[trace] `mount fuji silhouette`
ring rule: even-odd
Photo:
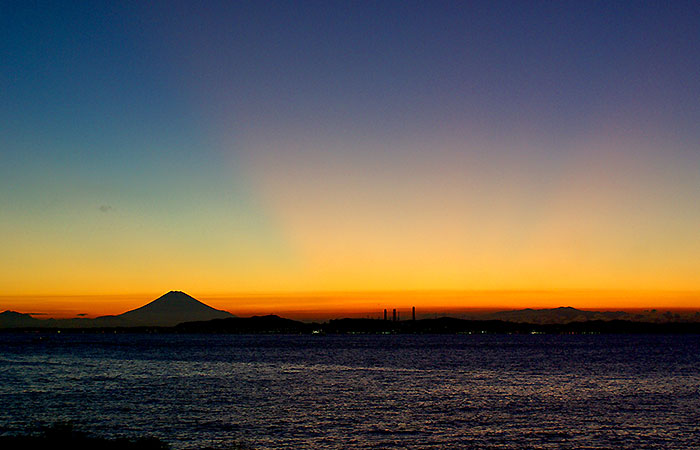
[[[83,318],[63,319],[37,319],[28,314],[11,311],[0,312],[0,328],[42,328],[47,327],[84,328],[157,326],[164,327],[174,326],[180,323],[191,321],[206,321],[214,319],[223,319],[236,317],[228,312],[213,308],[180,291],[171,291],[157,299],[139,308],[117,315],[101,316],[94,319]]]
[[[234,316],[228,312],[215,309],[180,291],[171,291],[143,306],[116,316],[103,316],[96,319],[101,320],[112,318],[129,325],[162,326],[173,326],[183,322],[192,321],[205,321],[215,319],[230,318]]]

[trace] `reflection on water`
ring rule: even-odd
[[[22,430],[31,426],[69,420],[101,436],[154,434],[177,448],[224,445],[234,439],[260,449],[459,448],[700,448],[700,336],[198,336],[176,335],[52,335],[39,341],[36,336],[4,334],[0,338],[0,431]]]

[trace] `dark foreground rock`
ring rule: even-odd
[[[155,437],[143,437],[136,439],[119,438],[113,439],[92,436],[85,432],[76,430],[70,423],[59,423],[38,432],[19,435],[0,436],[0,449],[5,450],[170,450],[169,444]],[[222,448],[204,447],[195,450],[252,450],[251,448],[234,442]]]
[[[0,436],[0,447],[4,450],[90,450],[96,449],[105,450],[167,450],[171,447],[166,443],[154,437],[145,437],[132,440],[124,438],[112,439],[91,436],[84,432],[76,431],[71,425],[61,424],[55,425],[40,432],[14,436]]]

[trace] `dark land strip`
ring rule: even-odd
[[[54,332],[77,333],[148,333],[247,334],[305,334],[326,335],[349,334],[700,334],[700,322],[649,322],[618,320],[597,320],[581,321],[559,324],[543,324],[516,322],[497,320],[471,320],[446,317],[439,318],[399,321],[372,319],[337,319],[322,323],[309,323],[283,318],[273,315],[245,318],[238,317],[203,321],[186,322],[170,327],[137,326],[129,327],[92,327],[88,328],[56,327],[25,327],[1,328],[0,332]]]

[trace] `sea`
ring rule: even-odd
[[[700,336],[694,335],[307,335],[54,334],[1,333],[0,338],[0,434],[14,434],[60,422],[70,422],[77,429],[102,437],[158,437],[177,449],[204,448],[311,449],[700,449]]]

